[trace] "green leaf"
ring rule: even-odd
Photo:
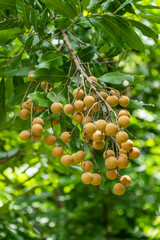
[[[154,21],[155,22],[160,23],[160,16],[148,14],[139,14],[139,16],[141,16],[143,18]]]
[[[28,29],[30,29],[30,9],[28,5],[26,4],[24,0],[16,0],[16,7],[19,13],[23,19],[25,24]]]
[[[82,48],[78,51],[78,55],[82,61],[86,62],[91,60],[91,58],[93,58],[95,50],[95,48],[91,46],[87,46],[87,47]]]
[[[31,11],[31,22],[33,26],[35,31],[38,32],[39,22],[40,24],[40,18],[39,11],[36,10],[32,8]]]
[[[41,17],[39,29],[40,34],[43,34],[46,26],[47,25],[48,15],[48,9],[47,8],[42,12]]]
[[[13,28],[12,29],[2,30],[0,30],[0,45],[2,45],[6,43],[9,39],[14,39],[18,36],[20,36],[18,35],[24,32],[24,31],[23,29]]]
[[[31,92],[28,96],[29,99],[30,97],[37,106],[46,107],[50,108],[52,102],[47,98],[47,93],[43,92],[36,91],[36,92],[32,93]]]
[[[114,10],[114,14],[118,12],[119,10],[123,9],[126,5],[130,4],[133,0],[126,0],[115,12]]]
[[[135,100],[131,99],[130,102],[129,106],[127,107],[132,108],[138,109],[143,108],[145,107],[143,106],[148,106],[155,107],[155,105],[150,103],[148,104],[147,104],[142,101]]]
[[[80,5],[80,1],[78,0],[68,0],[67,3],[73,8],[76,15],[79,15],[80,11],[80,7],[79,9]]]
[[[82,9],[85,10],[89,4],[90,0],[82,0],[81,3]]]
[[[40,64],[36,67],[41,68],[45,68],[49,69],[58,68],[63,65],[63,60],[61,55],[56,52],[53,51],[49,51],[47,52],[40,57],[38,61]]]
[[[27,39],[24,45],[24,48],[27,50],[31,48],[34,38],[34,35],[30,35]]]
[[[111,3],[115,0],[109,0],[105,1],[105,2],[101,4],[101,9],[102,11],[106,11],[108,8],[110,4]]]
[[[132,82],[134,81],[134,77],[131,75],[126,74],[122,73],[121,73],[117,71],[118,72],[113,72],[104,74],[103,76],[99,77],[99,81],[101,81],[107,83],[116,84],[120,84],[125,80],[129,81],[127,82]]]
[[[0,83],[0,114],[1,112],[0,117],[0,122],[4,120],[2,119],[5,119],[6,114],[5,105],[5,82],[3,77]]]
[[[150,5],[143,5],[135,4],[136,6],[140,6],[141,8],[148,9],[160,9],[160,6]]]
[[[1,11],[3,9],[11,9],[15,7],[16,5],[16,0],[0,0],[0,7]]]
[[[64,85],[60,85],[54,89],[54,93],[48,93],[47,98],[49,98],[52,102],[56,102],[60,100],[63,104],[64,101],[64,104],[67,100],[67,89]]]
[[[71,23],[71,20],[69,18],[65,17],[60,17],[54,20],[54,24],[57,30],[59,29],[59,30],[68,28]]]

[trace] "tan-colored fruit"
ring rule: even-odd
[[[37,111],[35,112],[40,112],[44,110],[44,107],[38,106],[36,106],[35,110]]]
[[[119,126],[124,127],[128,127],[130,123],[130,119],[126,116],[121,116],[118,120],[118,122]]]
[[[92,182],[93,178],[92,174],[88,172],[84,173],[83,173],[81,177],[81,181],[85,184],[90,184]]]
[[[89,135],[93,135],[94,133],[97,129],[95,124],[93,123],[88,123],[86,124],[85,124],[84,128],[83,128],[85,133]]]
[[[93,141],[93,148],[97,150],[99,150],[103,148],[104,148],[105,144],[105,141],[103,140],[99,142]]]
[[[84,102],[82,100],[78,100],[74,102],[74,107],[76,111],[81,112],[83,111],[84,107]]]
[[[95,100],[96,101],[97,101],[97,97],[95,93],[91,92],[90,94]]]
[[[122,154],[118,157],[118,169],[123,169],[127,167],[129,163],[129,161],[126,155]]]
[[[83,113],[81,112],[75,112],[73,116],[73,120],[77,123],[81,123],[84,117]]]
[[[93,115],[96,111],[97,113],[100,109],[100,104],[98,103],[96,103],[95,106],[93,106],[91,111]]]
[[[24,103],[23,101],[22,108],[23,109],[25,109],[30,110],[28,108],[28,104],[26,100]]]
[[[118,143],[123,143],[127,141],[128,139],[128,134],[127,133],[123,131],[119,131],[116,136],[116,139]]]
[[[121,116],[128,116],[126,117],[130,118],[130,114],[129,111],[125,110],[121,110],[118,115],[119,119]]]
[[[62,112],[63,108],[62,104],[58,102],[56,102],[51,105],[51,110],[54,114],[58,114]]]
[[[84,91],[82,89],[76,88],[73,92],[73,97],[78,100],[82,99],[84,95]]]
[[[29,75],[31,75],[31,74],[35,72],[35,70],[33,70],[28,73],[28,79],[31,81],[35,79]]]
[[[80,163],[80,162],[84,161],[84,154],[85,156],[84,151],[80,150],[81,151],[77,151],[75,154],[75,157],[76,161]]]
[[[73,114],[74,110],[74,108],[71,104],[67,104],[65,105],[63,110],[66,115],[70,115]]]
[[[56,119],[51,122],[53,127],[54,126],[55,126],[59,124],[60,122],[60,118],[58,118]]]
[[[107,152],[105,150],[103,153],[103,158],[106,159],[107,157]]]
[[[74,162],[73,156],[71,155],[66,154],[68,155],[64,155],[61,157],[61,161],[62,165],[67,166],[68,166]]]
[[[104,100],[105,98],[106,100],[107,96],[106,92],[102,91],[100,92],[99,93]]]
[[[84,98],[84,102],[85,106],[89,107],[88,108],[92,107],[95,102],[95,99],[91,96],[87,95],[89,96],[87,96]]]
[[[32,104],[32,100],[33,99],[29,98],[26,103],[27,104],[27,108],[30,110],[31,110]],[[34,104],[33,103],[33,105],[34,105]]]
[[[56,137],[54,135],[50,134],[49,134],[47,135],[46,135],[44,139],[44,143],[49,146],[51,146],[55,144],[56,142]]]
[[[90,122],[91,124],[93,122],[93,118],[90,116],[86,116],[88,117],[84,117],[82,121],[82,123],[83,125]]]
[[[108,179],[113,180],[117,178],[118,174],[116,169],[109,169],[108,171],[107,169],[106,175]]]
[[[94,86],[98,81],[98,79],[96,77],[92,76],[89,77],[89,78],[92,82]],[[88,82],[87,80],[87,84],[90,88],[91,86]],[[94,82],[95,82],[95,83],[94,84]]]
[[[82,136],[83,140],[85,138],[87,140],[93,139],[91,138],[93,137],[86,134],[85,135],[84,137],[84,132],[82,130]]]
[[[93,168],[93,163],[90,161],[84,161],[86,162],[82,162],[81,169],[82,167],[82,171],[83,170],[86,172],[90,172]]]
[[[71,141],[71,136],[70,132],[63,132],[61,135],[61,140],[65,143],[67,143]]]
[[[120,179],[120,183],[124,185],[126,187],[128,187],[131,183],[131,178],[127,175],[123,175]]]
[[[113,156],[114,157],[115,156],[115,152],[112,150],[107,150],[107,157]]]
[[[112,96],[108,96],[106,99],[107,103],[112,107],[114,107],[118,105],[118,97],[114,95]]]
[[[112,89],[109,93],[110,95],[114,95],[118,97],[120,96],[120,94],[118,90]]]
[[[105,131],[107,135],[111,136],[115,136],[117,134],[118,130],[118,126],[116,124],[112,123],[108,123],[105,128]]]
[[[93,135],[93,140],[97,142],[102,142],[100,141],[104,140],[105,136],[104,133],[100,132],[102,131],[97,130]]]
[[[91,183],[93,185],[100,185],[102,181],[102,178],[100,174],[94,173],[93,175],[92,173],[93,179]]]
[[[61,158],[63,154],[63,148],[59,147],[55,147],[52,149],[52,153],[53,157],[57,158]]]
[[[122,96],[119,98],[119,102],[120,106],[125,107],[129,105],[130,101],[130,99],[126,96],[122,95],[124,96]]]
[[[43,127],[39,124],[34,124],[32,127],[32,134],[36,136],[41,136],[43,132]]]
[[[37,117],[33,119],[32,125],[37,124],[39,124],[43,127],[44,126],[44,122],[42,118],[38,117]]]
[[[41,135],[39,136],[37,136],[33,135],[33,140],[35,141],[39,141],[41,139]]]
[[[47,82],[41,82],[41,87],[44,91],[45,90],[47,86]]]
[[[127,151],[131,150],[133,147],[133,142],[130,140],[128,140],[124,143],[122,143],[122,148]]]
[[[116,183],[114,186],[113,190],[116,195],[123,195],[125,193],[125,189],[124,185],[123,185],[120,183]]]
[[[140,155],[140,150],[138,148],[134,147],[132,147],[134,148],[129,151],[129,158],[134,159],[138,158]]]
[[[107,125],[107,122],[105,120],[101,119],[99,119],[96,123],[97,130],[104,132]]]
[[[30,114],[28,110],[26,109],[22,109],[21,111],[20,109],[19,116],[22,120],[27,120],[29,118]]]
[[[20,135],[21,140],[26,141],[28,141],[31,137],[31,133],[29,131],[25,130],[21,132]]]
[[[127,156],[127,151],[122,148],[119,150],[119,154],[123,154]]]
[[[116,168],[118,163],[116,158],[112,156],[107,158],[106,158],[105,162],[105,166],[109,169],[113,169]]]
[[[88,142],[92,149],[93,147],[93,140],[89,140],[89,142]]]

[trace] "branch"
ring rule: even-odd
[[[0,164],[2,164],[17,156],[22,154],[21,153],[19,150],[18,152],[10,156],[5,158],[0,161]]]

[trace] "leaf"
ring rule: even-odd
[[[1,112],[0,117],[0,122],[4,121],[2,120],[5,119],[6,114],[5,105],[5,82],[3,77],[0,83],[0,114]]]
[[[82,0],[81,3],[82,9],[85,10],[89,4],[90,0]]]
[[[143,108],[145,107],[143,106],[148,106],[155,107],[155,105],[150,103],[148,104],[147,104],[142,101],[135,100],[131,99],[130,102],[129,106],[127,107],[132,108],[138,109]]]
[[[78,0],[68,0],[67,3],[73,8],[76,15],[79,15],[80,11],[80,1]]]
[[[126,0],[115,12],[114,10],[114,14],[118,12],[119,10],[123,9],[126,5],[130,4],[133,0]]]
[[[47,97],[47,93],[43,92],[35,91],[37,92],[32,93],[31,92],[28,96],[29,99],[30,97],[37,106],[46,107],[50,108],[51,104],[51,102]]]
[[[28,5],[26,4],[24,0],[16,0],[16,7],[19,13],[23,19],[25,24],[28,29],[30,29],[30,9]]]
[[[140,16],[146,19],[151,20],[155,22],[160,23],[160,16],[148,14],[137,14]]]
[[[16,0],[0,0],[0,7],[1,11],[3,9],[10,9],[11,7],[11,9],[15,7],[16,5]]]
[[[101,4],[101,8],[102,12],[107,10],[110,4],[111,3],[115,0],[107,0],[107,1]]]
[[[60,85],[54,89],[54,93],[48,93],[47,98],[49,98],[52,102],[56,102],[60,100],[63,104],[64,101],[64,104],[67,100],[67,88],[66,90],[65,85]]]
[[[7,203],[0,207],[0,214],[3,215],[8,213],[9,211],[10,202]]]
[[[46,26],[47,24],[48,14],[47,16],[48,12],[48,9],[47,8],[42,12],[41,17],[39,29],[40,34],[43,34]]]
[[[2,30],[0,30],[0,45],[2,45],[6,43],[9,39],[13,39],[17,37],[18,36],[20,36],[18,35],[24,32],[24,31],[23,29],[13,28],[12,29]]]
[[[104,74],[103,76],[99,77],[99,81],[101,81],[107,83],[116,84],[120,84],[125,80],[129,81],[127,82],[132,82],[134,81],[134,77],[131,75],[126,74],[122,73],[121,73],[117,71],[118,72],[113,72]]]
[[[27,39],[24,45],[24,48],[27,50],[31,48],[34,38],[34,35],[30,35]]]
[[[56,52],[52,51],[49,51],[47,52],[40,57],[38,61],[40,64],[36,67],[41,68],[48,68],[46,69],[58,68],[63,65],[63,63],[62,56]]]
[[[54,24],[57,30],[59,29],[62,30],[60,29],[64,29],[68,28],[71,23],[71,20],[69,18],[65,17],[60,17],[54,20]]]
[[[32,8],[31,11],[31,21],[35,31],[38,32],[38,29],[40,20],[39,11],[36,10]]]
[[[140,6],[141,8],[150,9],[160,9],[160,6],[150,5],[143,5],[135,4],[136,6]]]
[[[78,52],[78,54],[81,60],[86,62],[91,60],[91,58],[93,58],[95,50],[95,48],[91,46],[86,46],[88,47],[81,48]]]

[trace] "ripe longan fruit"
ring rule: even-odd
[[[92,112],[93,115],[94,113],[99,111],[100,110],[100,106],[99,103],[97,104],[93,107],[92,108],[91,112]]]
[[[119,150],[119,154],[123,154],[127,156],[127,151],[122,148]]]
[[[70,155],[66,154],[68,155],[64,155],[61,157],[61,161],[62,165],[67,166],[68,166],[73,163],[74,160],[72,155]]]
[[[23,101],[22,108],[23,109],[25,109],[30,110],[28,108],[28,104],[26,100],[24,103]]]
[[[37,111],[35,112],[40,112],[44,110],[44,107],[38,106],[36,106],[35,110]]]
[[[118,169],[123,169],[127,167],[129,163],[129,161],[126,155],[122,154],[118,157]]]
[[[40,140],[42,136],[40,135],[41,136],[37,136],[33,135],[33,140],[35,141],[39,141]]]
[[[52,121],[51,122],[52,126],[55,126],[59,124],[60,122],[60,118],[58,118]]]
[[[130,123],[130,119],[126,116],[121,116],[118,120],[118,122],[119,126],[124,127],[128,127]]]
[[[83,160],[84,162],[84,155],[85,157],[84,151],[80,150],[81,151],[77,151],[75,154],[75,157],[76,161],[82,162]]]
[[[31,75],[31,74],[35,72],[35,70],[33,70],[28,73],[28,79],[31,81],[35,79],[29,75]]]
[[[26,109],[22,109],[21,111],[20,109],[19,116],[22,120],[27,120],[29,118],[30,114],[28,110]]]
[[[105,141],[103,140],[99,142],[93,141],[93,148],[97,150],[99,150],[103,148],[104,148],[105,144]]]
[[[97,97],[95,93],[91,92],[90,94],[95,100],[96,101],[97,101]]]
[[[93,175],[92,173],[93,179],[91,183],[93,185],[100,185],[102,181],[102,179],[101,175],[97,173],[93,173]]]
[[[42,118],[38,117],[37,117],[33,119],[32,125],[37,124],[39,124],[43,127],[44,126],[44,122]]]
[[[107,122],[105,120],[101,119],[99,119],[96,123],[97,130],[104,132],[107,125]]]
[[[90,172],[93,168],[93,163],[90,161],[84,161],[86,162],[82,162],[81,166],[82,170],[84,170],[86,172]]]
[[[82,137],[83,139],[86,138],[84,139],[89,140],[93,137],[86,134],[85,135],[84,137],[84,132],[82,130]]]
[[[91,96],[87,95],[89,96],[87,96],[84,98],[84,102],[85,106],[89,107],[88,108],[92,107],[95,102],[95,99]]]
[[[84,173],[83,173],[81,177],[81,181],[85,184],[90,184],[92,182],[93,178],[92,174],[88,172]]]
[[[102,91],[100,92],[99,93],[104,100],[105,98],[106,100],[107,96],[106,92]]]
[[[114,186],[113,190],[116,195],[123,195],[125,193],[125,189],[124,185],[123,185],[120,183],[116,183]]]
[[[74,102],[74,107],[76,111],[81,112],[83,111],[84,107],[84,102],[80,100],[78,100]]]
[[[106,159],[107,157],[107,152],[105,150],[103,153],[103,158]]]
[[[51,106],[51,110],[54,114],[58,114],[62,112],[63,108],[63,105],[61,103],[57,102],[53,103]]]
[[[95,124],[93,123],[87,123],[84,127],[84,132],[89,135],[93,135],[94,133],[97,129]]]
[[[100,141],[104,140],[105,137],[103,133],[102,132],[97,130],[93,135],[93,140],[97,142],[102,142]]]
[[[116,124],[112,123],[108,123],[105,128],[105,131],[107,135],[111,136],[115,136],[117,134],[118,130],[118,126]]]
[[[93,82],[96,82],[97,84],[98,80],[96,77],[92,76],[89,77],[89,78],[92,82],[94,86],[96,84]],[[90,88],[91,86],[87,80],[87,84]]]
[[[71,136],[70,132],[63,132],[61,135],[61,140],[65,143],[67,143],[71,141]]]
[[[124,185],[126,187],[128,187],[131,183],[131,178],[127,175],[123,175],[120,179],[120,183]]]
[[[129,105],[130,101],[130,99],[126,96],[124,95],[119,98],[119,102],[120,106],[125,107]]]
[[[52,153],[53,157],[57,158],[61,158],[63,154],[63,148],[61,147],[55,147],[52,149]]]
[[[118,174],[116,169],[109,169],[108,171],[107,169],[106,175],[108,179],[113,180],[117,178]]]
[[[116,107],[118,104],[118,97],[114,95],[112,96],[108,96],[106,99],[107,103],[112,107]]]
[[[26,103],[28,110],[31,110],[32,104],[32,99],[30,97],[26,102]],[[34,107],[34,104],[33,105]]]
[[[89,142],[88,142],[92,149],[93,147],[93,140],[89,140]]]
[[[130,140],[128,140],[124,143],[122,143],[122,148],[127,151],[131,150],[133,147],[133,142]]]
[[[110,95],[114,95],[118,97],[120,96],[120,94],[118,90],[112,89],[109,93]]]
[[[25,130],[21,132],[20,135],[21,140],[26,141],[28,141],[31,137],[31,133],[29,131]]]
[[[118,119],[119,118],[122,116],[128,116],[126,117],[130,118],[130,114],[129,111],[125,110],[121,110],[118,115]]]
[[[84,95],[84,91],[82,89],[78,88],[76,88],[73,92],[73,97],[78,100],[82,99]]]
[[[112,150],[107,150],[107,152],[106,152],[108,157],[112,156],[115,157],[115,152]]]
[[[66,104],[63,109],[63,110],[66,115],[70,115],[73,114],[74,110],[74,107],[70,104]]]
[[[116,139],[118,143],[125,143],[128,139],[128,134],[124,131],[119,131],[116,136]]]
[[[51,146],[55,144],[56,142],[56,137],[54,135],[50,134],[49,134],[47,135],[46,135],[44,139],[44,143],[49,146]]]
[[[138,148],[134,147],[132,147],[134,148],[129,151],[129,158],[133,159],[137,159],[140,155],[140,150]]]
[[[113,169],[117,167],[118,162],[116,158],[112,156],[107,158],[106,158],[105,162],[105,166],[109,169]]]
[[[32,134],[36,136],[41,136],[43,132],[43,127],[39,124],[34,124],[32,127]]]
[[[90,116],[86,116],[88,117],[84,117],[82,121],[82,123],[83,125],[90,122],[91,124],[93,122],[93,118]]]
[[[47,82],[41,82],[41,87],[44,91],[45,90],[47,86]]]
[[[75,112],[72,118],[73,118],[74,122],[79,123],[81,123],[84,117],[83,113],[81,112]]]

